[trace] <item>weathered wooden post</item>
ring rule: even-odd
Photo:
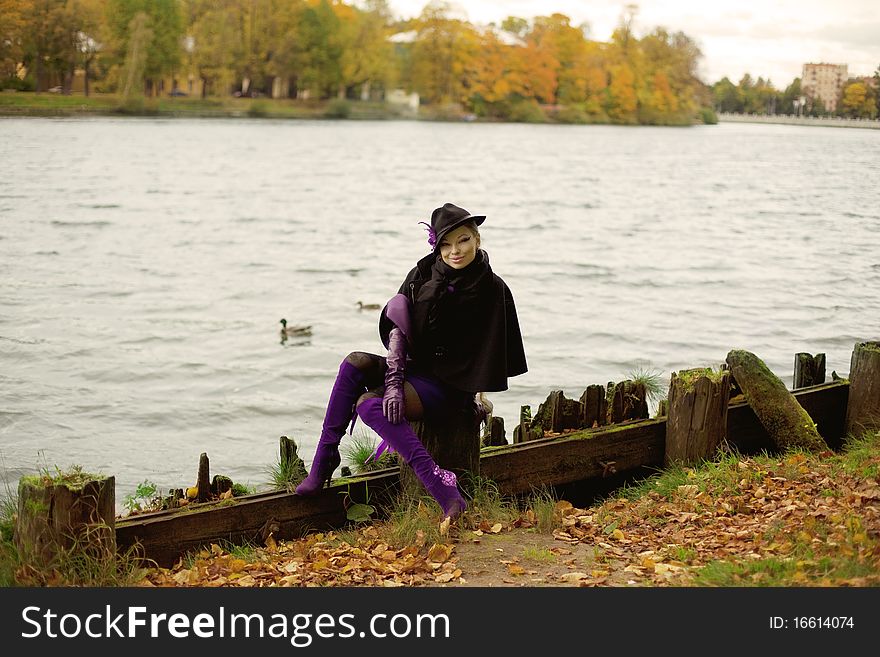
[[[582,416],[580,422],[581,427],[588,428],[603,426],[607,423],[607,408],[606,391],[603,385],[593,384],[588,386],[582,394],[580,399],[582,410]]]
[[[288,480],[291,484],[300,482],[308,476],[303,460],[298,454],[296,442],[285,435],[279,437],[279,459],[280,471],[284,473],[289,473]]]
[[[814,356],[808,353],[800,352],[795,355],[793,385],[793,389],[799,389],[805,387],[821,384],[825,382],[825,370],[826,358],[824,353],[819,353]]]
[[[561,390],[552,390],[544,403],[540,404],[532,422],[533,427],[541,426],[544,430],[559,433],[568,429],[575,429],[580,427],[582,413],[581,402],[566,398]]]
[[[668,416],[669,408],[669,402],[668,398],[659,400],[657,410],[655,416],[656,418]]]
[[[827,448],[827,444],[819,434],[813,420],[782,382],[756,354],[743,350],[733,350],[728,353],[726,360],[732,375],[741,389],[746,400],[778,449],[783,451],[793,448],[801,448],[811,451],[820,451]]]
[[[489,423],[484,434],[481,439],[481,445],[485,447],[490,446],[499,446],[508,444],[505,433],[504,420],[500,417],[493,416],[489,419]]]
[[[458,477],[460,486],[467,487],[469,477],[479,477],[480,465],[480,446],[479,419],[470,405],[457,410],[452,410],[442,419],[433,419],[429,422],[419,421],[410,424],[432,457],[440,467],[454,472]],[[400,473],[401,491],[412,496],[424,495],[424,489],[410,467],[401,458]]]
[[[709,460],[713,458],[717,449],[726,437],[727,415],[730,388],[728,371],[715,372],[709,368],[697,368],[672,373],[668,398],[668,416],[666,428],[665,457],[666,467],[675,464],[691,466],[702,460]]]
[[[206,453],[202,453],[200,456],[196,487],[197,491],[196,501],[201,502],[207,502],[211,497],[211,488],[210,475],[209,460]]]
[[[39,567],[50,566],[59,558],[69,555],[85,555],[94,559],[114,559],[116,551],[115,528],[115,478],[77,472],[55,476],[28,476],[20,478],[18,490],[18,516],[14,531],[14,542],[22,559]]]
[[[634,419],[648,419],[647,391],[645,385],[628,379],[616,384],[609,382],[607,387],[608,405],[607,411],[609,423],[616,423]]]
[[[880,429],[880,340],[856,343],[851,358],[849,399],[847,408],[845,428],[847,434],[858,437],[869,431]]]
[[[522,405],[520,413],[520,423],[514,428],[513,437],[513,443],[516,444],[537,439],[543,437],[543,428],[538,424],[533,424],[533,422],[530,405]]]

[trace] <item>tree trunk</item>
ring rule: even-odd
[[[467,407],[457,410],[450,410],[445,419],[429,422],[415,422],[410,424],[438,466],[453,472],[458,476],[459,483],[463,488],[467,486],[469,478],[479,476],[480,444],[479,421],[471,407]],[[415,497],[424,495],[424,489],[412,470],[405,462],[401,460],[400,471],[401,490],[406,496]]]
[[[851,359],[849,398],[846,417],[846,433],[858,438],[868,431],[880,429],[880,342],[870,341],[855,344]]]
[[[793,389],[798,389],[814,385],[819,385],[825,383],[825,367],[826,359],[824,353],[820,353],[813,356],[810,353],[796,353],[794,367]]]
[[[702,460],[709,460],[713,458],[718,447],[726,437],[727,413],[730,387],[729,382],[729,372],[723,371],[718,378],[695,374],[706,370],[699,369],[673,373],[670,384],[665,450],[665,466],[676,464],[688,466],[695,465]]]
[[[99,558],[114,557],[116,552],[115,533],[115,478],[86,475],[84,481],[68,482],[65,478],[53,479],[46,477],[23,477],[18,484],[18,517],[14,532],[14,542],[23,560],[38,567],[45,567],[68,554],[79,554]]]
[[[820,451],[828,447],[819,434],[813,421],[780,379],[768,369],[764,362],[753,353],[743,350],[733,350],[728,353],[726,361],[747,402],[753,410],[777,448],[783,451],[793,448],[801,448],[810,451]]]

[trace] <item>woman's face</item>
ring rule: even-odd
[[[461,226],[445,234],[440,243],[440,254],[444,263],[455,269],[463,269],[474,261],[479,245],[479,237],[473,233],[469,227]]]

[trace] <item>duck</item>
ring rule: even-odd
[[[312,326],[310,325],[287,326],[287,320],[283,318],[279,320],[282,326],[280,332],[283,340],[288,337],[308,336],[312,336]]]
[[[369,304],[365,304],[361,301],[357,301],[358,305],[360,311],[367,310],[378,310],[381,308],[380,304],[371,303]]]

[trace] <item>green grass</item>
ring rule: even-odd
[[[68,116],[73,115],[104,115],[123,114],[156,116],[229,117],[240,117],[282,119],[320,119],[324,118],[387,119],[399,118],[400,112],[396,107],[379,102],[344,101],[346,110],[337,99],[322,101],[307,101],[288,99],[216,97],[147,97],[128,107],[124,106],[121,95],[94,93],[87,97],[81,94],[66,95],[50,93],[16,92],[12,93],[0,93],[0,115]]]
[[[550,534],[559,525],[559,521],[556,511],[556,505],[557,501],[546,488],[535,489],[526,500],[526,508],[530,509],[534,512],[537,522],[537,532],[544,534]]]
[[[854,438],[850,436],[846,442],[840,466],[845,472],[856,477],[867,479],[877,479],[880,475],[880,431],[866,433],[861,438]]]
[[[542,548],[528,547],[523,552],[523,558],[530,561],[542,563],[554,563],[557,559],[556,555],[547,548]]]
[[[295,459],[282,463],[279,456],[278,460],[267,468],[266,472],[269,477],[268,484],[272,490],[294,492],[295,488],[305,477],[304,467],[300,461]]]
[[[346,459],[355,474],[362,474],[373,471],[398,466],[398,460],[396,454],[386,451],[376,460],[370,460],[376,449],[376,443],[368,434],[362,433],[357,436],[353,436],[343,444],[343,451]]]
[[[125,496],[123,502],[123,506],[131,513],[136,511],[151,510],[156,510],[161,507],[161,497],[158,493],[158,489],[155,483],[145,479],[144,481],[139,484],[134,492]]]
[[[462,477],[462,487],[470,497],[466,513],[469,520],[473,525],[478,525],[484,521],[491,525],[500,522],[505,523],[512,522],[520,515],[515,501],[505,498],[501,495],[497,486],[492,480],[481,477]]]
[[[668,389],[668,377],[664,376],[662,371],[640,364],[626,374],[626,378],[637,384],[641,384],[645,387],[647,400],[654,402],[659,401],[666,393]]]
[[[381,524],[379,528],[380,533],[390,544],[399,545],[427,545],[443,542],[444,538],[440,533],[437,508],[436,504],[426,504],[424,498],[401,495],[397,503],[390,512],[387,521]]]

